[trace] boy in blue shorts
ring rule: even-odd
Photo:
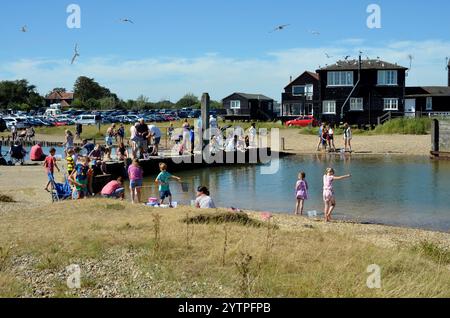
[[[161,172],[158,176],[155,181],[159,186],[160,200],[160,205],[164,204],[164,199],[169,198],[169,205],[171,209],[172,207],[172,195],[170,189],[169,183],[171,179],[175,179],[176,180],[181,181],[181,178],[172,175],[168,172],[167,171],[167,165],[164,163],[160,163],[159,167]]]

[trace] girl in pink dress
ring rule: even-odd
[[[305,172],[301,172],[298,177],[298,180],[296,184],[296,196],[297,202],[296,206],[295,215],[303,215],[304,205],[304,201],[309,199],[308,198],[308,184],[305,180],[306,176]]]
[[[335,197],[333,186],[333,181],[337,181],[346,179],[351,177],[351,175],[347,175],[339,177],[334,176],[335,172],[333,168],[328,168],[323,178],[323,182],[324,186],[323,189],[323,198],[325,206],[324,211],[325,218],[325,222],[330,222],[332,213],[336,206],[336,202]]]

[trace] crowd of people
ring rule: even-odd
[[[335,139],[335,135],[334,126],[324,123],[322,123],[319,128],[319,142],[317,146],[317,151],[320,151],[320,147],[323,151],[336,152]],[[343,133],[344,147],[343,151],[348,152],[352,152],[352,148],[351,144],[352,138],[352,131],[350,126],[346,123],[344,124]]]
[[[82,125],[77,125],[75,136],[70,130],[66,130],[63,145],[68,181],[72,187],[72,199],[80,199],[95,195],[93,185],[93,178],[100,174],[106,174],[106,162],[111,161],[115,148],[115,155],[117,160],[125,162],[126,168],[126,176],[129,180],[130,199],[133,204],[142,203],[142,190],[144,186],[144,173],[139,160],[159,155],[162,132],[156,125],[147,125],[143,119],[130,127],[130,138],[126,140],[126,132],[123,124],[117,125],[113,124],[106,130],[105,145],[95,144],[84,138],[80,147],[75,146],[75,139],[81,139]],[[224,129],[220,129],[215,118],[211,116],[210,121],[211,128],[209,148],[212,153],[222,150],[229,151],[244,151],[250,147],[258,147],[256,124],[252,124],[250,128],[246,131],[239,127]],[[45,190],[50,192],[50,187],[55,184],[54,172],[61,170],[57,163],[55,148],[50,149],[49,155],[44,154],[42,146],[36,142],[30,151],[30,161],[42,162],[48,179]],[[333,168],[328,168],[323,178],[323,196],[325,221],[329,222],[336,205],[333,182],[351,177],[351,175],[336,177]],[[168,129],[168,138],[179,146],[180,155],[186,152],[194,153],[195,135],[195,127],[190,125],[186,119],[181,126],[181,134],[177,134],[172,123]],[[180,178],[169,173],[167,165],[161,162],[159,173],[155,180],[159,191],[158,205],[163,205],[167,199],[170,207],[174,207],[170,184],[171,179],[181,182]],[[295,215],[303,215],[305,202],[309,196],[309,190],[305,172],[301,172],[296,183],[296,200]],[[319,143],[317,149],[336,151],[334,127],[323,123],[319,129]],[[100,192],[103,197],[125,199],[124,177],[108,182]],[[22,136],[34,136],[34,131],[28,130],[19,135],[13,127],[12,132],[13,141],[9,153],[20,162],[28,153],[21,144]],[[203,186],[198,188],[195,206],[199,208],[215,208],[214,203],[207,188]],[[352,137],[351,127],[345,123],[343,137],[345,146],[344,151],[352,151],[351,141]],[[199,121],[197,129],[202,126]]]

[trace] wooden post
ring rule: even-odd
[[[204,139],[203,136],[204,132],[208,130],[210,127],[209,115],[210,107],[210,97],[208,93],[204,93],[202,96],[201,103],[201,112],[202,126],[202,130],[200,138],[200,140],[203,140],[203,144],[202,149],[209,143],[209,140]]]
[[[432,143],[432,147],[431,151],[434,152],[438,152],[440,151],[439,142],[439,121],[436,119],[435,118],[432,122],[431,135]]]
[[[281,139],[281,150],[284,151],[285,149],[285,139],[283,136]]]

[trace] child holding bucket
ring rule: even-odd
[[[157,177],[155,181],[159,186],[160,200],[160,205],[162,205],[163,204],[165,199],[168,198],[169,200],[169,207],[171,208],[173,207],[172,202],[172,195],[170,189],[169,183],[171,179],[175,179],[181,182],[181,178],[172,175],[168,172],[167,171],[168,166],[164,163],[160,163],[159,167],[161,172],[160,173]]]
[[[324,187],[323,188],[323,198],[325,207],[324,210],[325,218],[325,222],[330,222],[332,213],[336,206],[335,196],[333,186],[333,181],[337,181],[346,179],[351,178],[351,174],[339,177],[335,176],[335,172],[333,168],[328,168],[323,178]]]
[[[304,205],[304,201],[309,199],[308,198],[308,184],[306,180],[306,176],[305,172],[301,172],[298,177],[298,180],[296,184],[296,195],[297,201],[296,206],[295,215],[303,215]]]

